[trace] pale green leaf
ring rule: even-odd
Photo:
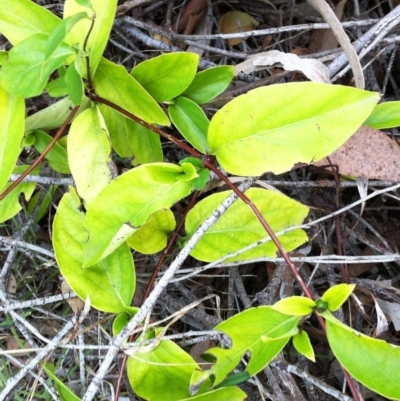
[[[60,397],[61,401],[81,401],[81,399],[74,394],[58,377],[54,372],[54,366],[49,364],[42,365],[42,366],[47,375],[52,379]]]
[[[310,360],[314,362],[315,362],[315,356],[313,348],[311,344],[310,339],[307,333],[303,330],[297,333],[293,338],[293,344],[295,348],[298,352],[306,357]]]
[[[114,336],[118,335],[125,327],[129,321],[130,317],[130,316],[128,313],[124,312],[117,315],[113,322],[112,331]]]
[[[195,369],[199,369],[199,366],[190,355],[170,340],[163,340],[156,348],[148,352],[137,352],[128,358],[127,367],[127,372],[129,381],[135,393],[146,400],[159,401],[175,401],[190,397],[189,388],[190,379],[192,374]]]
[[[82,268],[84,252],[84,244],[88,238],[88,233],[83,226],[84,215],[80,210],[82,205],[75,191],[71,186],[70,193],[65,194],[58,206],[53,225],[53,243],[56,259],[62,275],[76,294],[85,301],[89,295],[92,306],[105,312],[116,313],[127,311],[131,313],[132,309],[130,305],[135,289],[135,274],[133,260],[128,246],[124,244],[100,262],[86,269]]]
[[[311,163],[319,160],[336,150],[361,126],[379,100],[379,94],[349,87],[311,82],[280,84],[255,89],[234,99],[217,112],[211,121],[208,134],[209,145],[221,166],[229,173],[244,176],[257,176],[269,171],[277,174],[288,171],[298,163]]]
[[[103,117],[109,133],[111,143],[113,148],[119,156],[124,158],[133,156],[133,151],[129,140],[134,130],[133,124],[134,122],[125,117],[120,113],[113,109],[103,104],[97,104],[100,110]]]
[[[36,34],[40,33],[49,34],[61,21],[57,16],[44,7],[40,6],[29,0],[0,0],[0,32],[14,45]]]
[[[338,285],[333,286],[326,291],[320,299],[328,304],[328,309],[333,312],[338,310],[342,305],[348,298],[353,291],[356,285],[354,284],[347,284],[343,283]]]
[[[32,115],[27,117],[25,121],[25,130],[29,131],[37,129],[41,129],[45,130],[57,128],[61,126],[64,123],[74,106],[72,102],[69,98],[65,98],[49,106]],[[82,104],[77,114],[86,109],[90,105],[89,99],[85,98],[85,100]]]
[[[164,163],[156,163],[139,166],[123,174],[106,186],[88,207],[85,222],[85,226],[91,235],[85,247],[84,267],[90,266],[106,256],[124,242],[141,226],[145,223],[151,214],[160,209],[168,209],[176,202],[185,197],[191,192],[192,184],[178,179],[185,174],[180,166]]]
[[[21,146],[24,133],[24,128],[25,106],[24,101],[20,96],[10,95],[0,86],[0,114],[1,118],[0,131],[0,190],[5,186],[16,164],[19,155],[21,151]]]
[[[161,142],[160,136],[152,131],[141,125],[133,121],[131,126],[132,130],[130,132],[129,139],[129,143],[133,150],[134,155],[134,159],[132,162],[133,165],[151,163],[162,162],[164,158]]]
[[[10,93],[19,95],[23,97],[32,97],[40,95],[44,89],[51,73],[63,64],[66,59],[75,54],[72,48],[64,44],[60,45],[54,52],[49,60],[46,60],[46,47],[47,35],[43,34],[37,34],[24,40],[12,48],[9,52],[8,60],[3,66],[0,73],[0,81],[5,90]]]
[[[101,117],[96,106],[94,106],[82,112],[73,122],[69,131],[68,140],[68,158],[69,164],[76,186],[79,195],[85,202],[87,207],[100,192],[112,179],[110,167],[111,160],[110,155],[111,149],[106,131]]]
[[[133,235],[128,238],[127,242],[130,247],[143,254],[153,254],[162,250],[166,247],[168,239],[168,234],[172,232],[175,228],[176,224],[174,215],[171,210],[162,209],[152,214],[144,225],[139,228]]]
[[[72,16],[65,19],[61,22],[52,30],[47,39],[46,50],[45,54],[48,59],[56,49],[56,48],[62,44],[65,38],[69,31],[73,28],[76,23],[85,18],[89,18],[86,12],[82,12]]]
[[[69,66],[64,77],[66,86],[67,86],[67,91],[69,96],[75,105],[81,105],[84,94],[83,84],[82,79],[75,66],[75,62],[69,65]]]
[[[189,99],[181,96],[179,96],[173,103],[169,105],[168,111],[171,120],[183,137],[195,148],[202,153],[206,154],[209,148],[207,141],[207,133],[210,122],[201,108],[196,103]]]
[[[273,309],[285,314],[297,316],[306,316],[313,312],[316,305],[315,301],[311,299],[305,297],[297,296],[293,296],[284,298],[275,303],[272,307]]]
[[[23,209],[20,203],[21,194],[24,193],[24,198],[28,201],[31,197],[36,187],[36,183],[22,182],[16,186],[4,199],[0,200],[0,223],[10,219]],[[15,174],[22,174],[30,166],[16,166],[12,172]],[[39,168],[36,168],[30,175],[37,175],[39,172]],[[12,183],[7,183],[1,192],[4,192]]]
[[[247,399],[247,395],[243,391],[237,387],[223,387],[225,388],[220,388],[212,391],[180,400],[181,401],[217,401],[215,400],[222,401],[242,401]]]
[[[52,169],[63,174],[71,174],[70,168],[69,168],[67,151],[57,141],[45,157]],[[30,134],[35,138],[34,146],[39,153],[43,152],[53,139],[50,135],[42,131],[36,130]]]
[[[7,60],[8,56],[8,51],[4,50],[0,50],[0,65],[4,65],[2,64]]]
[[[229,253],[235,252],[268,236],[267,234],[249,207],[240,200],[233,204],[205,234],[196,245],[191,254],[196,259],[209,262],[216,260],[225,256]],[[275,233],[293,226],[301,224],[309,212],[307,207],[277,192],[256,188],[252,188],[245,192],[259,210]],[[206,218],[211,215],[214,211],[232,191],[224,191],[207,197],[198,203],[187,215],[185,226],[188,239]],[[269,257],[276,256],[277,248],[271,240],[265,243],[234,257],[227,258],[224,262],[246,260],[265,256]],[[286,251],[290,251],[298,247],[308,239],[306,233],[300,229],[296,229],[279,236],[280,241]]]
[[[197,54],[181,52],[164,54],[154,58],[144,61],[132,69],[131,74],[147,91],[157,102],[163,102],[171,100],[181,94],[189,85],[192,81],[196,73],[199,58]]]
[[[229,85],[234,75],[234,66],[217,66],[197,73],[189,86],[181,95],[199,104],[207,103],[223,92]]]
[[[215,357],[216,361],[213,367],[196,378],[196,382],[192,381],[192,385],[196,385],[211,375],[215,375],[215,380],[214,385],[219,384],[236,367],[246,352],[250,351],[251,355],[246,371],[252,376],[262,370],[282,349],[286,345],[290,338],[286,334],[293,331],[298,325],[300,318],[292,316],[284,315],[268,306],[264,306],[256,308],[252,308],[238,314],[216,326],[215,330],[221,331],[229,335],[233,345],[228,349],[214,348],[207,350],[206,354]],[[263,337],[271,338],[271,341],[264,342]]]
[[[168,118],[157,103],[137,81],[128,73],[124,67],[111,62],[103,58],[100,63],[93,79],[97,94],[118,105],[143,120],[149,123],[153,123],[166,126],[170,125]]]
[[[366,125],[376,129],[383,129],[392,128],[400,126],[400,101],[389,101],[377,105],[372,112],[363,125]]]
[[[329,344],[335,356],[343,367],[357,380],[373,391],[381,395],[390,399],[400,400],[400,372],[398,368],[400,365],[400,347],[391,344],[385,341],[371,338],[345,325],[335,318],[331,313],[327,311],[321,315],[326,319],[326,329]]]
[[[46,84],[45,89],[51,97],[56,98],[63,97],[68,95],[68,89],[65,80],[65,76],[62,76],[50,81]]]
[[[91,0],[91,6],[93,11],[88,11],[87,7],[80,5],[74,0],[66,0],[64,6],[64,19],[82,12],[94,13],[94,25],[87,40],[92,21],[86,19],[78,22],[72,29],[66,37],[66,42],[84,52],[84,44],[87,38],[86,50],[90,53],[89,57],[90,63],[90,71],[93,77],[95,73],[100,61],[105,48],[107,44],[112,27],[116,11],[117,4],[118,0]],[[82,58],[82,74],[86,75],[86,62]]]

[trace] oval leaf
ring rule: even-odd
[[[75,293],[83,300],[90,296],[91,305],[100,310],[111,313],[132,312],[130,305],[135,289],[135,274],[132,256],[128,246],[124,245],[99,263],[86,269],[82,268],[84,245],[89,235],[83,225],[84,214],[80,211],[81,203],[75,191],[71,186],[70,193],[65,194],[58,206],[53,225],[53,243],[56,259],[62,274]]]
[[[207,350],[206,354],[216,357],[216,364],[209,370],[204,372],[201,376],[196,378],[197,382],[203,380],[211,375],[215,375],[215,380],[214,385],[218,385],[238,364],[245,353],[251,351],[251,358],[245,370],[252,376],[261,370],[277,355],[290,339],[290,336],[285,336],[296,329],[300,318],[282,314],[268,306],[262,306],[264,307],[252,308],[240,313],[216,326],[215,329],[223,332],[230,336],[233,345],[228,349],[214,348]],[[263,341],[263,337],[267,337],[271,341]],[[199,383],[190,383],[192,386]]]
[[[0,75],[0,81],[5,90],[9,93],[16,94],[26,98],[40,95],[44,89],[51,73],[63,64],[66,59],[75,54],[74,50],[70,47],[64,44],[61,45],[55,50],[50,59],[46,59],[46,48],[48,35],[42,34],[37,34],[20,42],[9,51],[7,62],[3,65]]]
[[[70,167],[79,195],[85,202],[85,206],[89,205],[98,194],[111,180],[110,161],[110,154],[111,150],[107,133],[104,128],[102,118],[96,106],[82,112],[73,122],[70,129],[68,137],[68,159]]]
[[[209,121],[202,109],[193,101],[181,96],[176,99],[174,103],[170,105],[168,110],[171,120],[183,137],[195,148],[202,153],[205,154],[209,148],[207,141],[207,133],[209,125]]]
[[[175,228],[176,224],[174,215],[171,210],[164,210],[164,209],[156,212],[151,215],[146,223],[137,230],[127,241],[128,245],[135,250],[143,254],[151,254],[156,253],[162,250],[166,247],[168,239],[168,234],[172,232]]]
[[[305,297],[297,296],[290,296],[292,297],[284,298],[274,304],[272,308],[282,313],[290,315],[299,316],[306,316],[311,313],[312,313],[316,305],[315,301],[311,299]]]
[[[200,368],[193,358],[176,344],[170,340],[163,340],[157,347],[150,352],[139,352],[128,358],[127,365],[127,372],[129,381],[135,393],[146,400],[161,401],[172,401],[179,400],[190,397],[189,388],[190,379],[193,371]]]
[[[168,118],[157,103],[139,83],[128,73],[124,67],[111,62],[102,58],[95,75],[93,79],[98,95],[109,100],[149,123],[153,123],[166,126],[170,125]]]
[[[14,46],[25,39],[38,33],[44,33],[49,34],[61,21],[57,16],[45,8],[36,4],[30,0],[0,0],[0,31]]]
[[[304,331],[299,331],[293,338],[293,344],[295,348],[298,352],[306,357],[312,361],[315,362],[315,356],[314,351],[311,344],[310,339],[307,333],[303,330]]]
[[[74,0],[66,0],[64,6],[64,19],[71,17],[83,12],[94,13],[94,23],[89,36],[87,38],[92,22],[90,19],[80,20],[71,30],[67,36],[66,42],[79,49],[84,53],[84,43],[86,42],[86,51],[90,51],[90,73],[94,75],[108,41],[116,12],[117,0],[90,0],[92,10],[88,10],[85,5],[80,5]],[[82,70],[86,75],[86,61],[82,59]]]
[[[189,85],[192,81],[196,73],[199,56],[192,53],[179,52],[179,53],[164,54],[154,58],[145,61],[139,64],[131,70],[131,74],[157,102],[163,102],[171,100],[181,94]]]
[[[333,312],[338,310],[342,305],[348,298],[353,291],[356,285],[354,284],[347,284],[341,283],[343,284],[336,285],[330,288],[325,292],[320,299],[328,304],[328,309]]]
[[[181,95],[188,98],[198,104],[202,104],[210,101],[223,92],[229,85],[233,77],[234,70],[234,66],[217,66],[197,73],[189,86]]]
[[[400,101],[390,101],[384,103],[378,104],[373,110],[371,114],[368,118],[363,124],[376,129],[383,129],[392,128],[400,126]]]
[[[160,209],[169,208],[176,202],[185,197],[191,192],[192,186],[191,182],[178,179],[184,176],[183,170],[180,166],[164,163],[156,163],[139,166],[123,174],[106,186],[103,190],[88,207],[85,219],[85,226],[91,235],[85,248],[84,267],[90,266],[106,256],[124,242],[141,226],[145,223],[151,214]]]
[[[381,395],[390,399],[400,400],[400,373],[398,367],[400,363],[400,347],[395,346],[382,340],[374,339],[358,332],[343,324],[337,319],[332,316],[328,311],[321,315],[326,318],[326,329],[329,344],[335,356],[343,367],[357,380],[372,390]]]
[[[0,85],[0,114],[2,121],[0,128],[0,190],[5,186],[16,164],[19,155],[21,151],[21,145],[24,133],[24,127],[25,105],[23,98],[13,95],[9,95]]]
[[[267,234],[248,206],[239,200],[234,203],[206,233],[197,244],[191,253],[196,259],[209,262],[216,260],[241,249],[266,237]],[[274,232],[278,232],[291,226],[301,224],[308,213],[307,207],[277,192],[256,188],[252,188],[245,192],[264,217]],[[199,202],[187,215],[185,228],[188,238],[192,235],[203,221],[218,207],[231,191],[225,191],[210,196]],[[245,260],[266,256],[275,256],[277,249],[272,240],[267,242],[241,254],[227,259],[223,262]],[[296,229],[278,237],[284,248],[288,251],[295,249],[307,240],[307,234],[302,230]]]
[[[348,87],[311,82],[273,85],[253,90],[233,100],[216,113],[211,121],[208,134],[209,145],[222,167],[230,173],[243,176],[256,176],[268,171],[278,174],[289,170],[298,163],[310,163],[321,159],[331,153],[344,143],[357,129],[371,112],[379,98],[379,94]]]

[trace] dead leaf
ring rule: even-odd
[[[245,32],[253,30],[259,25],[258,21],[257,21],[247,13],[235,11],[229,11],[220,18],[219,23],[219,28],[220,32],[224,34]],[[233,46],[241,43],[243,39],[239,38],[232,39],[227,39],[226,41],[228,45]]]
[[[280,52],[276,50],[263,52],[249,58],[245,61],[235,66],[235,77],[241,72],[248,74],[252,72],[261,70],[271,66],[277,66],[277,64],[281,65],[284,70],[289,71],[297,71],[303,73],[310,81],[330,83],[329,74],[329,69],[324,64],[317,60],[311,59],[301,58],[294,54]]]
[[[384,313],[389,316],[389,320],[391,320],[394,326],[396,331],[400,331],[400,305],[397,303],[389,302],[381,299],[377,299],[377,302]]]
[[[15,276],[11,273],[8,278],[6,287],[6,291],[9,293],[14,294],[16,293],[17,285],[16,281]]]
[[[180,16],[178,24],[177,31],[179,33],[185,30],[190,22],[202,15],[205,11],[207,6],[207,0],[190,0],[183,10]]]
[[[386,180],[400,182],[400,148],[398,144],[381,131],[363,125],[348,141],[328,157],[334,165],[338,165],[340,174],[372,179]],[[326,166],[330,162],[325,158],[313,164],[317,166]]]
[[[338,47],[338,42],[331,29],[325,29],[323,30],[315,30],[312,34],[310,40],[309,49],[315,53],[324,51],[332,49]],[[334,7],[334,13],[339,21],[342,21],[343,15],[343,10],[347,0],[342,0]]]
[[[75,298],[71,298],[67,299],[67,301],[71,307],[71,308],[75,314],[79,313],[83,310],[84,306],[84,302],[79,298],[77,297],[73,297]],[[61,284],[61,290],[63,294],[67,293],[72,291],[66,280],[63,280]]]

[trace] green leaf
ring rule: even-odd
[[[38,224],[38,223],[43,217],[48,210],[51,203],[53,199],[54,193],[58,190],[58,186],[54,185],[50,185],[49,189],[47,190],[44,198],[41,202],[38,212],[37,212],[34,220],[34,224]],[[37,205],[39,199],[41,199],[41,192],[36,192],[32,197],[29,202],[28,207],[28,214],[30,217],[32,213]]]
[[[73,28],[76,23],[85,18],[89,18],[86,12],[82,12],[67,18],[58,24],[52,31],[49,35],[47,41],[46,46],[46,50],[45,54],[46,58],[50,58],[50,57],[56,49],[58,47],[64,42],[65,38],[69,31]]]
[[[167,126],[171,125],[168,118],[157,103],[137,81],[128,73],[124,67],[111,62],[103,58],[100,63],[93,79],[97,94],[118,105],[146,122]]]
[[[245,382],[251,378],[251,377],[247,371],[243,372],[240,372],[231,374],[218,385],[217,388],[228,387],[229,387],[241,384]]]
[[[179,52],[175,53],[164,54],[154,58],[142,62],[132,69],[131,74],[146,90],[157,102],[162,102],[169,101],[182,93],[189,85],[192,81],[196,73],[199,58],[197,54],[191,53]]]
[[[328,303],[328,309],[333,312],[338,310],[342,305],[348,298],[353,291],[356,285],[354,284],[346,284],[342,284],[336,285],[330,288],[325,292],[321,298],[322,301]]]
[[[209,149],[207,138],[207,133],[210,122],[201,108],[193,101],[187,98],[181,96],[176,99],[174,103],[169,105],[168,111],[171,120],[183,137],[195,148],[202,153],[206,154]]]
[[[192,184],[178,179],[184,174],[180,166],[164,163],[156,163],[139,166],[123,174],[106,186],[88,207],[85,222],[85,226],[91,235],[85,247],[84,267],[90,266],[106,256],[124,242],[141,226],[146,222],[151,214],[160,209],[168,209],[176,202],[185,197],[191,192]]]
[[[297,316],[306,316],[312,313],[316,305],[315,301],[311,299],[305,297],[297,296],[293,296],[284,298],[277,302],[272,306],[273,309],[285,314]]]
[[[144,225],[143,225],[128,238],[127,242],[130,247],[143,254],[153,254],[162,250],[166,247],[168,239],[168,234],[174,231],[176,224],[174,215],[171,210],[162,209],[152,214]]]
[[[78,72],[75,67],[75,62],[69,65],[64,78],[67,89],[68,94],[75,105],[80,105],[82,101],[84,94],[82,78]]]
[[[198,365],[191,356],[170,340],[163,340],[157,347],[149,352],[137,352],[128,358],[127,367],[127,372],[129,381],[135,393],[146,400],[159,401],[175,401],[190,397],[189,388],[190,379],[192,374],[195,369],[200,369]]]
[[[111,143],[113,148],[119,156],[124,158],[133,156],[133,150],[130,143],[130,138],[133,134],[134,129],[133,126],[133,121],[128,119],[118,112],[110,107],[103,104],[97,104],[103,117],[109,133]]]
[[[295,348],[298,352],[306,357],[312,361],[315,362],[315,356],[314,351],[311,344],[310,339],[307,333],[303,330],[297,333],[293,338],[293,344]]]
[[[69,98],[65,98],[53,104],[26,118],[25,123],[25,130],[28,131],[39,129],[47,130],[57,128],[63,124],[73,108],[73,103]],[[89,99],[86,98],[79,110],[78,113],[82,111],[90,105]]]
[[[348,87],[311,82],[301,83],[278,84],[255,89],[234,99],[217,112],[211,121],[208,134],[209,145],[222,167],[231,174],[246,176],[257,176],[269,171],[277,174],[288,171],[298,163],[311,163],[319,160],[328,155],[341,146],[356,131],[371,112],[379,99],[379,94]]]
[[[117,336],[125,327],[129,321],[130,317],[128,313],[124,312],[119,314],[118,314],[114,320],[113,323],[112,331],[114,336]]]
[[[240,389],[236,387],[226,387],[217,389],[200,395],[194,396],[180,400],[181,401],[217,401],[215,400],[222,401],[242,401],[247,399],[247,395]]]
[[[234,74],[234,66],[217,66],[198,73],[197,73],[189,86],[181,95],[190,99],[198,104],[203,104],[212,100],[221,93],[229,86]]]
[[[133,165],[141,164],[162,162],[164,158],[160,137],[159,135],[148,129],[140,124],[133,121],[131,125],[132,129],[131,135],[129,137],[129,143],[133,150],[134,154],[134,159],[132,162]]]
[[[49,95],[54,98],[63,97],[68,95],[68,89],[65,80],[65,76],[63,76],[55,79],[47,83],[45,88]]]
[[[6,60],[7,60],[8,56],[8,51],[2,50],[0,50],[0,65],[3,65]]]
[[[40,95],[44,89],[51,73],[63,64],[66,59],[75,54],[72,48],[64,44],[60,45],[55,51],[49,60],[46,60],[46,51],[47,35],[43,34],[37,34],[24,40],[10,50],[8,60],[3,66],[0,73],[0,81],[5,90],[9,93],[19,95],[26,98]]]
[[[21,145],[24,134],[24,128],[25,106],[24,101],[20,96],[10,95],[0,86],[0,114],[1,118],[0,131],[0,190],[5,186],[16,164],[19,155],[21,151]]]
[[[70,187],[70,193],[64,194],[58,206],[53,225],[53,243],[56,259],[62,274],[75,293],[84,301],[89,295],[92,306],[104,312],[119,313],[126,311],[132,313],[133,309],[130,305],[135,289],[135,273],[133,260],[128,246],[124,244],[100,262],[86,269],[81,268],[84,254],[84,244],[88,238],[88,234],[83,225],[84,214],[80,211],[81,207],[80,201],[74,189]]]
[[[279,353],[289,340],[291,336],[286,336],[287,333],[291,333],[297,326],[300,318],[292,316],[284,315],[268,306],[264,306],[256,308],[252,308],[238,314],[216,326],[215,330],[222,331],[231,337],[232,345],[229,349],[215,348],[207,350],[206,354],[214,356],[216,360],[215,364],[210,370],[203,372],[200,376],[196,378],[196,382],[192,379],[192,386],[196,386],[205,379],[213,375],[215,376],[214,386],[220,384],[225,378],[238,364],[245,353],[249,351],[251,355],[246,371],[252,376],[260,371]],[[266,337],[272,340],[265,342],[262,337]]]
[[[74,394],[57,376],[54,372],[54,365],[48,364],[42,364],[42,366],[48,376],[52,379],[62,401],[81,401],[81,399]]]
[[[20,203],[21,195],[24,192],[24,198],[28,201],[31,197],[36,187],[36,183],[22,182],[16,186],[4,199],[0,200],[0,223],[7,221],[13,217],[23,209]],[[14,174],[22,174],[30,166],[16,166],[13,171]],[[39,172],[39,168],[36,168],[30,175],[37,175]],[[1,192],[4,192],[12,183],[7,183]]]
[[[94,24],[91,30],[88,38],[87,38],[92,22],[93,21],[87,19],[79,21],[71,30],[67,36],[66,41],[72,46],[76,47],[84,53],[84,44],[87,39],[86,49],[89,53],[90,69],[92,76],[94,75],[100,62],[102,55],[107,44],[112,27],[116,11],[117,4],[118,0],[92,0],[90,1],[94,19]],[[64,19],[88,11],[86,5],[80,5],[74,0],[66,0],[64,6]],[[81,72],[84,77],[86,74],[86,62],[82,58],[82,68]]]
[[[40,6],[29,0],[0,0],[0,32],[15,46],[20,42],[38,33],[49,34],[61,21],[57,16],[44,7]]]
[[[52,169],[63,174],[71,174],[70,168],[69,168],[67,151],[57,141],[49,152],[45,157]],[[53,139],[51,136],[42,131],[36,130],[30,134],[35,138],[34,146],[39,153],[42,153],[49,144]]]
[[[110,155],[111,150],[106,130],[96,105],[82,112],[73,122],[70,129],[68,137],[68,158],[69,164],[79,195],[85,202],[85,206],[89,205],[106,185],[112,180],[110,165],[111,160]]]
[[[197,244],[190,254],[198,260],[210,262],[223,257],[230,253],[235,252],[266,237],[267,234],[248,206],[240,200],[231,206],[221,217],[205,234]],[[256,206],[275,233],[293,226],[301,224],[309,212],[307,207],[277,192],[256,188],[252,188],[245,192]],[[185,226],[187,237],[191,237],[200,225],[222,202],[232,191],[224,191],[207,197],[198,203],[187,215]],[[228,262],[251,259],[265,256],[269,257],[276,256],[277,248],[271,240],[265,243],[234,257],[227,258],[224,262]],[[302,229],[296,229],[280,236],[279,239],[286,251],[290,251],[298,247],[307,240],[307,235]]]
[[[335,356],[343,367],[357,380],[373,391],[381,395],[390,399],[400,400],[400,373],[398,367],[400,364],[400,348],[385,341],[371,338],[343,324],[329,312],[321,314],[326,320],[326,329],[329,344]]]
[[[366,125],[376,129],[383,129],[392,128],[400,126],[400,101],[389,101],[376,105],[372,112],[363,125]]]

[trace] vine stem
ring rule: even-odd
[[[102,103],[118,111],[125,116],[166,139],[174,143],[191,155],[202,160],[204,166],[211,170],[244,202],[248,205],[260,222],[274,243],[307,297],[313,300],[312,295],[300,273],[298,271],[287,253],[283,248],[279,240],[263,216],[251,200],[239,189],[215,166],[211,160],[184,142],[160,129],[148,123],[119,106],[110,101],[99,96],[92,91],[88,94],[92,101]],[[341,368],[343,373],[355,401],[361,401],[359,395],[352,378],[348,372],[342,366]],[[325,321],[317,314],[318,321],[322,329],[326,331]]]

